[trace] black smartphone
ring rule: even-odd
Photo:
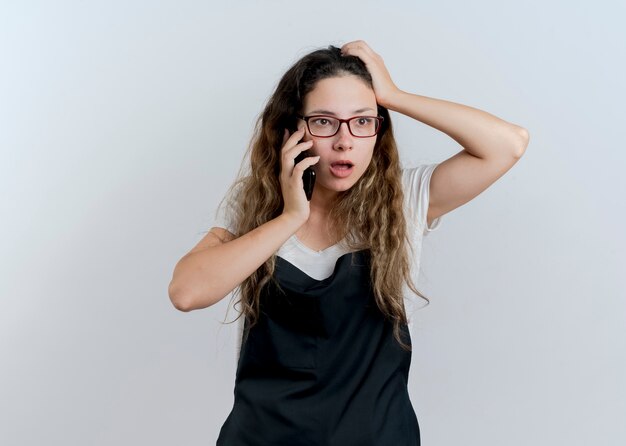
[[[312,168],[312,166],[310,166],[303,171],[303,185],[306,197],[309,202],[311,199],[313,190],[315,183],[316,176],[315,172]],[[294,160],[294,164],[296,164],[304,159],[310,155],[307,150],[300,153]]]
[[[311,199],[315,183],[316,175],[314,171],[311,166],[303,171],[303,186],[307,200],[310,201]],[[305,158],[311,155],[307,149],[298,155],[294,161],[294,165],[301,161]],[[292,121],[287,126],[290,135],[297,131],[297,121]]]

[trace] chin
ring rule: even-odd
[[[345,179],[343,180],[339,180],[335,183],[335,187],[331,188],[334,190],[338,192],[342,192],[348,190],[352,188],[356,182],[356,181],[349,179]]]

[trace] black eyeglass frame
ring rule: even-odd
[[[320,138],[327,138],[335,136],[339,131],[341,127],[342,123],[346,123],[349,131],[352,136],[359,138],[370,138],[377,135],[381,128],[384,117],[380,116],[357,115],[350,118],[344,119],[340,119],[336,117],[328,115],[317,115],[303,116],[299,114],[296,114],[296,117],[305,121],[307,125],[307,128],[313,137],[314,136]],[[339,121],[339,124],[334,134],[326,136],[318,136],[313,134],[310,129],[309,124],[309,119],[314,118],[318,118],[320,117],[327,118],[331,118]],[[348,122],[355,118],[362,118],[373,118],[378,120],[378,124],[376,130],[374,134],[369,136],[362,136],[354,135]]]

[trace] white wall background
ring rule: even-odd
[[[0,297],[0,443],[4,445],[212,445],[233,404],[236,324],[222,326],[228,299],[207,309],[182,314],[173,308],[166,292],[175,263],[212,227],[213,212],[236,173],[257,116],[284,71],[298,58],[319,47],[362,39],[382,56],[396,84],[405,91],[471,105],[529,129],[531,138],[526,154],[515,167],[478,198],[442,217],[442,226],[425,240],[421,288],[432,304],[419,311],[409,387],[425,445],[626,445],[626,375],[625,198],[624,89],[625,9],[618,2],[524,1],[381,2],[365,0],[337,2],[235,1],[228,4],[196,1],[5,1],[0,5]],[[442,161],[462,149],[446,134],[392,111],[401,152],[407,163]]]

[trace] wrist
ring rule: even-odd
[[[282,220],[288,227],[291,232],[294,233],[308,220],[300,216],[295,214],[283,212],[278,218]]]
[[[395,111],[398,103],[402,101],[402,96],[406,93],[400,89],[396,89],[382,99],[377,102],[381,105],[389,110]]]

